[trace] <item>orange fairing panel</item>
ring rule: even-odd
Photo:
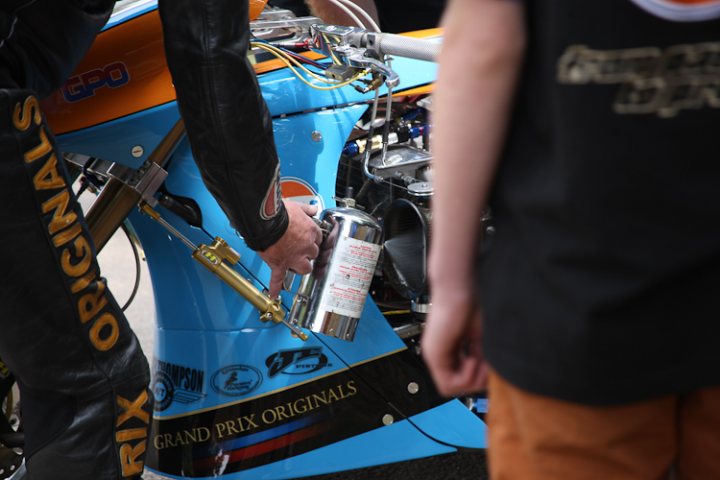
[[[267,0],[249,0],[249,20],[252,21],[256,20],[260,15],[264,9],[267,3]]]
[[[154,10],[104,31],[98,37],[89,52],[69,79],[65,86],[43,101],[43,108],[52,128],[56,134],[68,133],[93,126],[152,108],[175,100],[175,92],[165,58],[161,24],[158,12]],[[271,60],[254,65],[258,74],[282,68],[284,64],[278,60]],[[412,36],[424,37],[440,35],[440,31],[435,29],[411,33]],[[264,7],[266,0],[252,0],[251,13],[253,8]],[[307,52],[309,58],[320,58],[318,54]]]
[[[161,24],[158,12],[154,10],[102,32],[98,37],[89,52],[69,79],[65,86],[43,101],[43,107],[52,128],[58,135],[86,128],[167,103],[175,100],[175,92],[165,58]],[[256,72],[261,73],[285,67],[278,59],[255,65]],[[250,6],[251,19],[260,13],[267,0],[252,0]],[[309,53],[310,58],[319,58],[316,54]]]
[[[64,87],[54,93],[42,103],[52,129],[58,134],[85,128],[175,100],[175,93],[165,59],[160,19],[157,11],[153,11],[102,32],[96,40],[91,49]]]

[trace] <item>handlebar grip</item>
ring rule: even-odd
[[[410,58],[427,61],[436,61],[440,51],[441,43],[435,40],[421,39],[393,34],[379,34],[376,41],[378,50],[384,54]]]

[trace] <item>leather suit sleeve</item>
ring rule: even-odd
[[[206,185],[252,249],[263,250],[275,243],[284,233],[288,225],[288,216],[279,195],[279,164],[273,139],[271,118],[258,86],[254,71],[247,58],[249,38],[248,0],[159,0],[159,7],[163,25],[167,60],[175,85],[178,102],[186,127],[193,153]]]

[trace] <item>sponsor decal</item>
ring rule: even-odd
[[[701,43],[673,45],[665,48],[649,47],[609,50],[596,50],[584,45],[570,45],[558,60],[557,77],[561,84],[577,86],[598,85],[606,87],[616,85],[616,93],[612,106],[614,112],[621,115],[655,115],[661,118],[672,118],[682,111],[706,108],[720,108],[717,98],[720,90],[720,78],[717,74],[720,42],[705,42]]]
[[[154,409],[158,411],[164,411],[171,405],[174,395],[174,386],[169,376],[162,372],[156,372],[152,388],[155,402],[154,405]]]
[[[381,412],[387,412],[389,404],[398,415],[411,416],[445,402],[435,391],[431,380],[414,353],[404,349],[311,381],[247,399],[186,415],[163,418],[157,417],[153,420],[152,437],[146,462],[148,466],[166,474],[187,477],[215,477],[256,467],[310,451],[383,426]],[[412,381],[420,385],[418,393],[413,395],[402,387]]]
[[[280,188],[278,180],[279,172],[279,164],[269,186],[260,208],[260,217],[264,220],[269,220],[273,218],[278,214],[280,207]]]
[[[157,361],[152,388],[155,399],[155,404],[154,409],[157,411],[164,411],[175,401],[180,403],[187,404],[197,401],[206,396],[204,392],[204,383],[205,371],[189,367],[162,361]]]
[[[263,379],[260,371],[253,367],[246,365],[232,365],[224,367],[213,374],[211,384],[213,390],[220,394],[230,396],[244,396],[256,389],[261,384]]]
[[[631,0],[639,7],[654,15],[667,20],[683,22],[704,21],[720,17],[720,0]]]
[[[322,347],[312,347],[280,351],[266,358],[265,364],[268,368],[268,377],[271,378],[281,373],[291,375],[299,375],[312,373],[332,365],[328,363],[328,357],[322,351]]]
[[[280,181],[280,186],[281,194],[283,199],[303,204],[316,205],[318,206],[318,211],[321,212],[324,208],[322,198],[314,188],[308,183],[300,178],[292,177],[282,177]]]
[[[95,69],[70,77],[62,89],[63,96],[68,103],[72,103],[80,101],[93,96],[98,89],[105,88],[118,88],[129,83],[130,77],[127,67],[123,62],[115,62],[98,69]]]

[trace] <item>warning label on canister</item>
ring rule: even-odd
[[[360,318],[370,285],[381,250],[382,246],[349,237],[341,240],[337,245],[338,250],[328,273],[327,283],[328,287],[319,307],[321,311],[330,312],[355,318]]]

